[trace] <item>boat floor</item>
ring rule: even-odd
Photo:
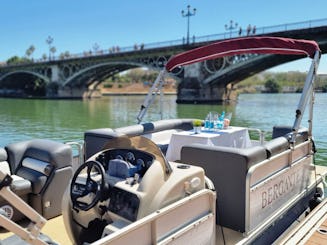
[[[49,220],[47,222],[41,231],[44,235],[45,234],[55,241],[56,243],[61,244],[72,244],[65,230],[64,226],[63,215],[56,217]],[[3,240],[13,235],[13,233],[8,231],[3,228],[0,228],[0,244],[2,239]],[[29,223],[29,221],[27,220],[23,220],[18,223],[23,227],[27,227]]]
[[[300,244],[312,245],[323,244],[327,244],[327,197],[294,229],[292,231],[288,236],[279,243],[285,245]]]

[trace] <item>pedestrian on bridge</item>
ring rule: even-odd
[[[249,24],[247,28],[247,36],[249,36],[251,32],[251,30],[252,28],[250,24]]]

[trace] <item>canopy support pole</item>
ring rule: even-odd
[[[137,115],[138,124],[140,124],[147,111],[149,107],[153,102],[158,92],[160,93],[160,108],[161,120],[163,116],[162,108],[163,106],[163,94],[162,89],[164,80],[165,70],[161,70],[155,81],[149,91],[142,105],[141,106],[138,116]]]
[[[296,115],[292,130],[292,135],[290,141],[290,143],[294,144],[295,142],[296,136],[300,126],[306,105],[307,105],[309,97],[311,98],[310,102],[309,115],[309,129],[308,127],[309,132],[308,133],[310,138],[312,135],[312,123],[313,117],[314,89],[314,82],[319,63],[320,57],[320,52],[316,51],[309,71],[307,76],[306,79],[300,100],[296,111]]]

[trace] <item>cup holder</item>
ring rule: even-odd
[[[177,166],[177,168],[182,169],[188,169],[191,167],[189,165],[181,164]]]

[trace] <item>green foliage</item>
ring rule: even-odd
[[[10,58],[5,62],[9,65],[15,65],[22,64],[31,63],[32,61],[30,59],[23,57],[14,56]]]
[[[142,68],[135,68],[137,69],[132,69],[126,72],[120,74],[116,74],[106,80],[106,83],[112,83],[116,82],[121,84],[126,83],[137,83],[147,81],[153,82],[156,78],[158,74],[158,72],[154,71],[146,70]]]
[[[28,58],[32,55],[35,50],[35,49],[34,45],[31,45],[26,51],[25,53]]]
[[[242,86],[247,86],[264,85],[267,80],[269,79],[273,79],[277,82],[282,86],[289,86],[302,87],[306,78],[307,73],[301,72],[262,72],[246,79],[239,84]]]
[[[279,93],[281,90],[281,86],[277,83],[275,79],[271,78],[269,79],[265,82],[265,84],[266,92],[269,93]]]
[[[303,87],[306,79],[307,73],[303,72],[297,72],[263,72],[255,75],[244,80],[236,85],[237,89],[242,93],[250,92],[252,93],[257,91],[261,92],[264,88],[269,90],[268,92],[278,91],[281,92],[302,92]],[[327,92],[327,75],[323,76],[318,76],[315,80],[315,90],[323,92]],[[273,84],[270,80],[267,85],[268,89],[266,86],[267,81],[271,79],[275,82]]]
[[[321,89],[322,91],[322,92],[326,93],[327,91],[327,84],[323,85]]]
[[[60,53],[59,58],[62,59],[69,58],[70,56],[70,55],[69,51],[65,51],[65,52]]]
[[[113,86],[113,84],[109,83],[104,83],[103,87],[106,88],[112,88]]]

